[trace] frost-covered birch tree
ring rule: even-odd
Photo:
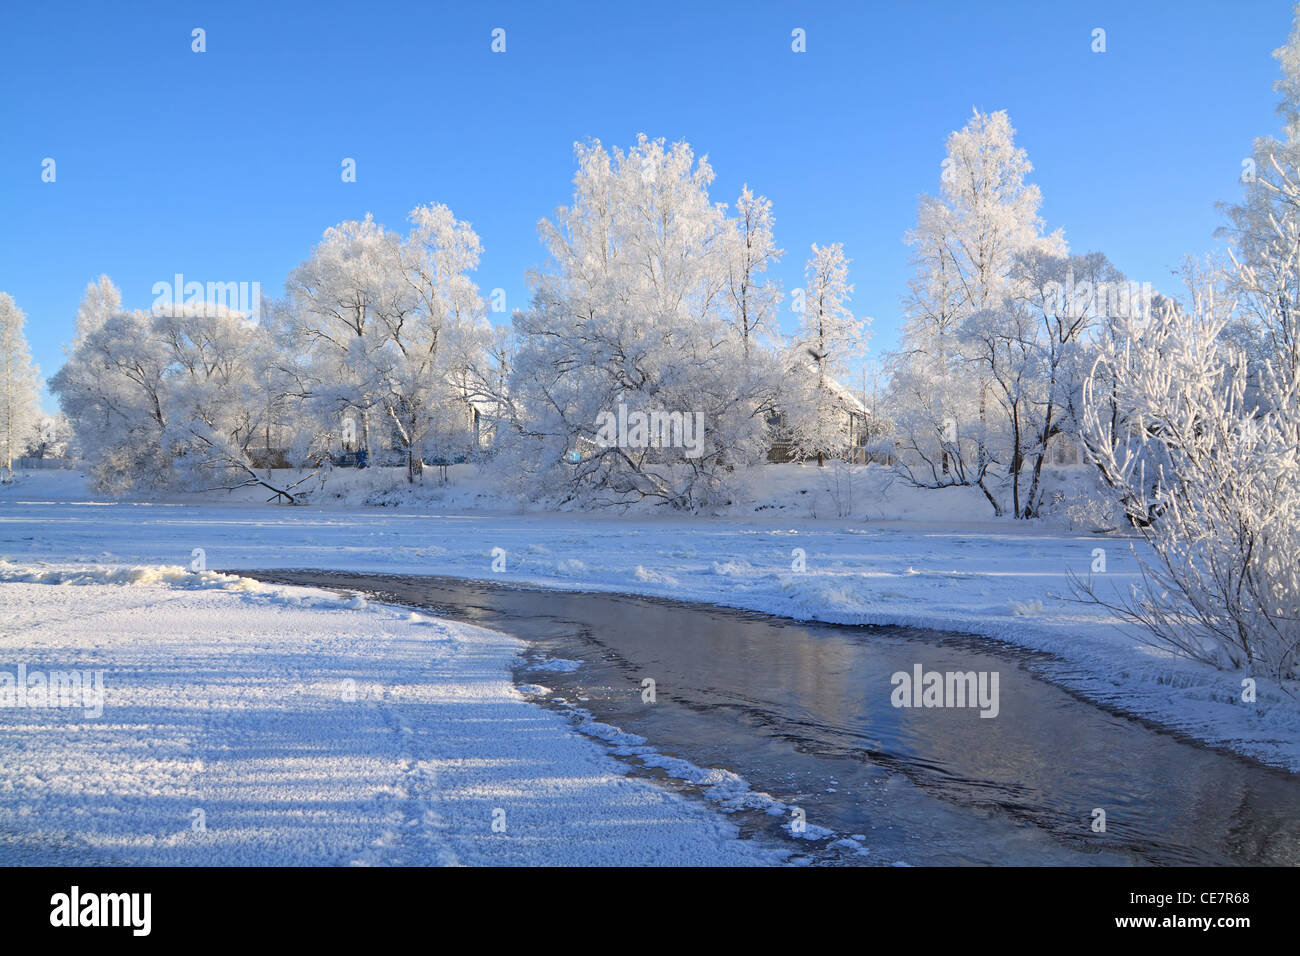
[[[39,401],[39,371],[33,363],[24,330],[26,316],[8,293],[0,293],[0,462],[3,466],[3,480],[11,481],[13,477],[13,459],[23,455],[29,445],[37,438],[41,419]]]
[[[121,294],[108,275],[102,274],[97,280],[88,283],[75,318],[75,336],[69,348],[73,349],[89,335],[96,331],[114,314],[121,309]]]
[[[980,485],[998,510],[989,472],[996,467],[1004,479],[1011,467],[1012,451],[995,440],[1007,434],[1007,423],[990,391],[998,387],[988,338],[1009,339],[1019,323],[1004,306],[1020,291],[1014,273],[1018,256],[1038,252],[1062,255],[1066,249],[1060,233],[1045,235],[1039,214],[1040,190],[1025,180],[1032,169],[1024,150],[1014,144],[1014,131],[1005,112],[983,113],[976,111],[966,126],[950,135],[941,168],[941,195],[921,198],[916,227],[907,234],[916,271],[904,303],[906,315],[900,350],[892,357],[891,396],[905,477],[922,486]],[[977,328],[967,329],[965,324],[978,314]],[[1010,326],[997,330],[999,314]]]
[[[742,339],[746,359],[751,355],[751,344],[764,334],[771,336],[776,334],[775,321],[782,294],[779,282],[766,276],[768,267],[779,261],[784,252],[776,246],[771,202],[763,196],[755,196],[746,184],[737,201],[732,226],[732,247],[727,266],[727,292],[730,297],[732,320]]]

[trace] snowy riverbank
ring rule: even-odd
[[[0,586],[5,625],[0,644],[0,672],[24,665],[27,676],[102,672],[102,715],[85,700],[30,695],[22,707],[0,706],[0,864],[282,865],[749,864],[780,862],[783,853],[735,838],[735,828],[702,805],[626,775],[622,766],[558,715],[529,703],[511,683],[509,667],[522,645],[506,635],[302,588],[282,588],[174,569],[45,570],[41,583],[26,583],[9,567]]]

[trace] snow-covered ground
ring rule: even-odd
[[[616,864],[740,865],[779,862],[784,854],[737,838],[735,828],[699,803],[625,775],[621,764],[551,711],[532,705],[511,683],[508,667],[521,642],[494,632],[302,588],[285,588],[185,569],[46,570],[28,584],[12,567],[4,571],[0,672],[81,673],[104,694],[63,697],[58,708],[37,697],[0,711],[0,863],[189,865]]]
[[[0,715],[31,733],[7,736],[0,774],[0,832],[90,833],[106,859],[209,862],[240,859],[272,834],[276,861],[398,862],[415,860],[753,862],[763,854],[699,807],[630,779],[558,717],[526,702],[508,676],[517,641],[443,622],[413,623],[394,610],[304,605],[298,591],[191,588],[202,576],[167,573],[146,585],[133,566],[188,565],[200,557],[209,569],[312,568],[450,575],[573,589],[642,593],[830,622],[903,624],[985,635],[1061,656],[1058,679],[1094,699],[1291,770],[1300,772],[1300,718],[1295,700],[1261,680],[1256,704],[1241,701],[1242,677],[1155,653],[1101,610],[1069,600],[1069,572],[1085,576],[1104,551],[1103,585],[1124,590],[1136,581],[1131,539],[1068,530],[1064,524],[993,521],[978,491],[923,492],[856,479],[849,507],[816,468],[771,468],[758,488],[727,515],[715,517],[509,512],[472,473],[455,475],[442,500],[385,490],[401,507],[357,506],[357,495],[373,500],[381,475],[356,476],[364,486],[298,509],[245,500],[114,503],[91,494],[76,473],[35,473],[0,494],[0,583],[5,658],[111,670],[124,701],[97,725],[62,711]],[[197,807],[208,813],[208,843],[197,843],[187,815]],[[356,671],[358,702],[342,702],[336,685]],[[491,832],[491,810],[506,809],[507,835]],[[420,778],[427,769],[439,773],[436,791]]]
[[[189,564],[199,548],[209,569],[289,567],[452,575],[575,589],[636,593],[743,608],[808,620],[861,624],[901,624],[984,635],[1057,654],[1071,665],[1057,674],[1077,691],[1218,745],[1300,772],[1300,708],[1295,700],[1261,679],[1255,704],[1242,701],[1242,673],[1224,672],[1155,652],[1101,609],[1072,601],[1068,574],[1088,575],[1103,552],[1101,587],[1121,594],[1138,581],[1131,548],[1144,546],[1136,539],[1068,530],[1064,521],[1031,523],[990,519],[988,505],[974,489],[918,491],[859,470],[848,479],[814,467],[768,467],[730,514],[718,518],[508,511],[483,477],[464,467],[446,485],[411,494],[395,474],[337,471],[315,505],[297,508],[264,504],[262,490],[244,490],[234,499],[179,497],[163,503],[114,503],[88,492],[84,478],[74,472],[37,472],[0,491],[0,556],[25,567],[47,561],[94,565]],[[358,500],[403,500],[400,508],[356,506]]]

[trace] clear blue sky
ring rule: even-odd
[[[688,142],[716,168],[715,200],[732,202],[744,181],[773,200],[786,289],[800,284],[809,243],[843,241],[850,257],[856,313],[875,317],[875,351],[894,346],[909,267],[902,235],[913,223],[918,193],[936,191],[945,138],[973,109],[1006,109],[1033,164],[1049,229],[1063,227],[1073,251],[1103,250],[1131,277],[1167,289],[1180,258],[1212,249],[1216,200],[1236,198],[1240,164],[1254,137],[1276,131],[1273,51],[1288,37],[1292,10],[1281,0],[844,3],[711,2],[589,3],[263,3],[12,3],[5,10],[0,50],[0,284],[29,315],[28,339],[46,377],[59,367],[86,282],[106,271],[130,307],[148,308],[153,284],[180,272],[197,281],[259,281],[273,295],[330,224],[369,213],[396,228],[414,204],[442,201],[473,224],[485,244],[478,285],[505,288],[510,310],[526,304],[525,269],[543,262],[535,224],[570,199],[574,141],[591,137],[626,147],[638,132]],[[358,182],[340,181],[342,157],[357,159]],[[489,50],[494,27],[507,30],[506,54]],[[194,27],[206,29],[207,53],[190,52]],[[1107,30],[1107,53],[1090,51],[1094,27]],[[789,49],[795,26],[807,30],[807,53]],[[57,182],[40,182],[44,157],[57,160]]]

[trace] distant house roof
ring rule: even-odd
[[[867,415],[868,410],[861,400],[847,387],[830,376],[826,376],[825,385],[851,413]],[[817,363],[806,346],[798,345],[792,350],[789,360],[789,368],[793,371],[809,374],[817,374]]]
[[[849,388],[832,378],[828,376],[825,382],[826,386],[847,406],[850,411],[866,415],[867,409],[863,402],[856,397]]]

